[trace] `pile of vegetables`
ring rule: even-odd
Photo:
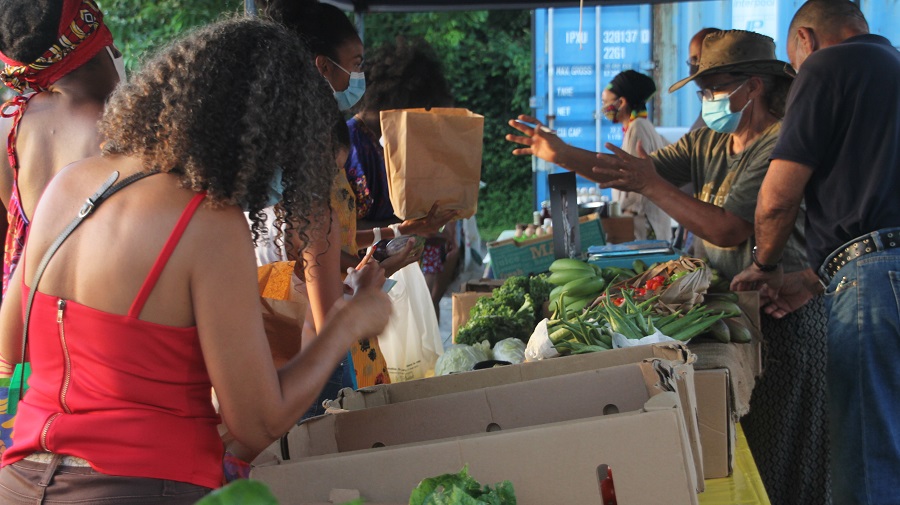
[[[462,344],[454,344],[447,348],[437,361],[435,365],[435,376],[469,371],[473,370],[476,364],[486,361],[495,360],[515,364],[525,362],[525,352],[526,344],[519,338],[512,337],[497,342],[492,349],[488,341],[483,341],[474,345]]]
[[[752,335],[743,320],[736,293],[728,291],[717,293],[709,291],[711,270],[703,261],[693,258],[684,258],[648,267],[639,260],[634,261],[632,277],[622,279],[630,272],[626,269],[600,269],[588,264],[579,265],[570,260],[559,260],[549,280],[567,283],[551,292],[551,297],[556,296],[556,303],[550,302],[555,311],[548,323],[550,341],[560,354],[575,354],[607,350],[613,347],[613,333],[632,340],[659,334],[684,342],[699,336],[707,336],[721,342],[747,343]],[[594,280],[610,278],[603,293],[586,303],[567,300],[574,282],[574,271]],[[566,272],[572,279],[565,278],[556,272]]]
[[[516,505],[516,499],[512,483],[508,481],[497,483],[493,488],[487,485],[483,486],[468,474],[468,468],[466,465],[458,474],[447,474],[425,479],[414,489],[410,497],[409,505]]]
[[[555,286],[549,294],[550,303],[549,310],[553,312],[558,311],[568,313],[581,311],[601,294],[608,285],[634,276],[635,272],[625,269],[614,267],[601,268],[577,259],[561,258],[554,261],[550,267],[550,274],[547,281]]]
[[[547,275],[527,276],[514,276],[509,278],[499,287],[493,290],[492,296],[479,299],[471,310],[469,319],[463,327],[459,328],[455,341],[459,344],[473,345],[486,340],[492,347],[498,342],[507,338],[516,338],[527,341],[541,315],[543,305],[548,299],[552,286],[546,280]]]

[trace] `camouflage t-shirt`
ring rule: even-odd
[[[716,132],[708,128],[701,128],[689,132],[676,142],[652,154],[651,157],[659,174],[673,184],[680,187],[690,182],[694,197],[704,202],[713,204],[753,224],[759,190],[769,165],[769,157],[775,146],[780,128],[779,122],[769,127],[751,144],[738,154],[730,154],[731,135]],[[755,239],[751,236],[748,240],[734,247],[720,247],[702,239],[703,248],[711,265],[729,279],[751,264],[751,252]],[[783,261],[785,272],[799,271],[808,267],[803,229],[806,208],[802,206],[784,253]]]

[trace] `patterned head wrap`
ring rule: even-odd
[[[94,0],[64,0],[58,31],[59,36],[56,42],[36,60],[30,63],[18,62],[0,53],[0,60],[7,65],[0,73],[0,77],[5,85],[21,93],[28,88],[38,91],[46,90],[50,85],[93,58],[99,51],[113,43],[111,34],[103,22],[103,15]]]

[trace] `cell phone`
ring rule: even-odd
[[[383,292],[388,293],[389,293],[392,288],[397,284],[397,281],[392,279],[386,279],[386,280],[382,288]]]
[[[373,259],[380,262],[402,251],[406,246],[409,241],[414,241],[415,245],[412,251],[417,254],[420,249],[424,247],[425,241],[424,237],[413,235],[407,235],[391,239],[384,239],[374,245],[374,249]]]
[[[543,132],[552,134],[556,134],[556,131],[555,131],[544,125],[537,126],[518,119],[515,120],[515,122],[519,123],[532,128],[537,128],[541,130]]]

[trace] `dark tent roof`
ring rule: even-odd
[[[554,7],[576,7],[580,5],[579,0],[432,0],[322,0],[328,3],[334,4],[344,10],[360,12],[404,12],[427,11],[467,10],[522,9],[534,9]],[[678,0],[584,0],[584,6],[633,4],[638,3],[669,3]]]

